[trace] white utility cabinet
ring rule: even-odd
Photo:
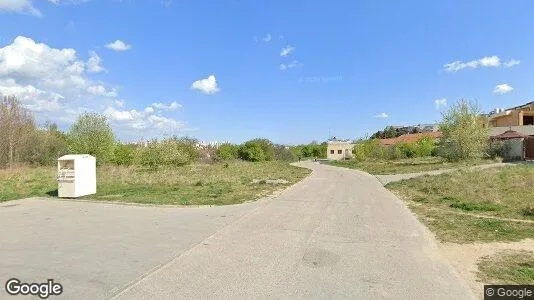
[[[96,192],[96,158],[87,154],[80,154],[78,155],[67,155],[63,156],[58,159],[58,169],[57,173],[58,187],[58,196],[64,198],[74,198],[97,193]]]

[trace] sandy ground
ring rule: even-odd
[[[484,283],[477,280],[477,263],[479,259],[485,256],[490,256],[502,250],[521,250],[534,251],[534,239],[526,239],[519,242],[512,242],[508,243],[504,242],[480,243],[467,244],[441,243],[439,246],[440,250],[445,258],[452,264],[460,276],[468,283],[476,297],[483,300],[483,289]]]

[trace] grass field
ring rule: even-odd
[[[482,258],[478,264],[478,278],[483,282],[490,284],[534,284],[534,253],[526,251],[515,251],[510,250],[506,251],[502,251],[492,256]]]
[[[387,187],[406,201],[411,210],[436,234],[437,238],[443,241],[459,243],[465,243],[477,241],[487,242],[492,241],[516,241],[525,238],[534,238],[534,173],[534,165],[521,165],[515,166],[472,171],[461,171],[435,176],[426,176],[388,184]]]
[[[98,194],[86,197],[97,200],[108,200],[141,203],[187,205],[222,205],[240,203],[258,198],[299,181],[309,174],[311,170],[292,166],[286,163],[276,161],[255,163],[236,161],[227,163],[211,164],[194,164],[180,167],[168,168],[161,168],[155,171],[141,170],[135,167],[102,166],[97,169]],[[34,168],[22,167],[13,169],[0,170],[0,201],[18,199],[33,196],[57,196],[56,170],[52,167],[40,167]],[[282,179],[289,182],[284,184],[269,184],[264,181],[269,179]],[[253,180],[260,181],[253,184]]]
[[[441,158],[437,157],[425,157],[421,158],[417,158],[393,160],[375,160],[359,162],[355,160],[337,161],[333,161],[329,162],[330,165],[355,169],[358,169],[369,173],[375,175],[396,174],[411,173],[436,170],[445,169],[464,167],[483,164],[493,163],[496,161],[490,160],[476,160],[465,162],[458,162],[454,163],[445,161]]]

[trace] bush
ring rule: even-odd
[[[246,142],[238,147],[237,153],[239,158],[248,161],[270,161],[274,159],[274,146],[271,141],[265,139],[257,138],[259,139],[254,139]]]
[[[436,147],[436,142],[435,138],[434,138],[428,136],[420,138],[415,144],[416,144],[416,157],[424,157],[431,156],[435,155],[437,146]]]
[[[296,158],[300,157],[301,158],[326,158],[327,156],[327,145],[326,143],[318,144],[316,142],[312,142],[312,143],[305,145],[292,146],[291,145],[290,150]]]
[[[132,145],[117,143],[117,144],[114,148],[114,150],[112,162],[118,165],[124,165],[128,166],[132,164],[134,160],[134,155],[136,150],[136,146]]]
[[[250,141],[239,146],[238,151],[238,157],[243,160],[256,162],[259,161],[264,161],[266,160],[266,156],[260,144]]]
[[[116,144],[112,130],[105,116],[93,113],[85,113],[79,117],[77,121],[73,124],[68,134],[71,143],[70,146],[70,150],[75,153],[82,154],[89,154],[95,156],[98,163],[110,161],[113,158],[114,148]]]
[[[498,140],[494,140],[487,143],[486,154],[489,158],[494,159],[500,157],[501,159],[504,155],[505,151],[505,145],[504,141]]]
[[[274,158],[275,160],[291,162],[297,160],[297,156],[287,147],[283,145],[274,145],[273,150]]]
[[[159,144],[157,141],[152,141],[146,145],[138,148],[135,154],[135,158],[134,160],[136,164],[142,166],[152,168],[156,168],[159,166],[163,165],[163,158]]]
[[[354,156],[354,160],[361,161],[371,159],[384,159],[388,158],[388,149],[380,144],[379,139],[367,139],[369,140],[360,141],[356,143],[352,151]]]
[[[235,159],[238,157],[238,146],[229,143],[225,143],[225,144],[220,145],[216,152],[217,158],[224,160],[228,160]]]
[[[146,147],[139,147],[135,155],[135,163],[142,166],[152,168],[156,168],[160,166],[182,166],[197,161],[199,158],[199,153],[196,147],[196,144],[194,140],[187,138],[178,139],[176,138],[170,138],[172,139],[167,139],[160,142],[156,141],[153,141],[147,144]]]
[[[440,126],[442,134],[438,149],[438,154],[446,159],[450,161],[454,161],[478,158],[484,156],[489,135],[488,131],[481,120],[479,109],[475,104],[464,100],[461,100],[447,111],[443,116]]]
[[[42,130],[37,130],[32,133],[30,140],[23,151],[23,161],[27,163],[39,165],[55,165],[58,158],[68,153],[68,147],[66,139],[62,133],[58,131],[56,125],[48,125],[46,129]]]

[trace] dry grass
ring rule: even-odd
[[[309,174],[309,170],[292,166],[283,162],[269,162],[255,163],[236,161],[227,163],[213,164],[194,164],[181,167],[169,168],[161,168],[157,170],[143,170],[133,167],[101,166],[97,170],[98,193],[87,198],[99,200],[109,200],[141,203],[164,204],[197,205],[219,205],[241,203],[245,201],[252,200],[299,181]],[[0,171],[0,179],[3,183],[0,189],[0,200],[9,200],[33,196],[57,195],[57,184],[55,180],[55,167],[40,167],[38,168],[22,168]],[[274,185],[258,183],[252,183],[253,179],[263,180],[272,179],[281,179],[288,180],[287,184]]]
[[[534,253],[527,251],[515,251],[510,250],[506,251],[502,251],[492,256],[484,257],[479,261],[478,266],[479,270],[477,276],[482,282],[490,284],[534,284]]]
[[[467,171],[462,171],[434,176],[426,176],[389,184],[387,187],[406,200],[408,205],[430,229],[434,231],[439,239],[443,241],[462,243],[477,241],[507,241],[518,240],[529,237],[534,239],[534,223],[515,222],[507,219],[524,220],[534,220],[532,209],[534,205],[534,164],[518,166]],[[479,218],[475,216],[493,217],[495,219]]]
[[[478,165],[483,164],[493,163],[496,161],[490,160],[477,160],[458,162],[448,162],[438,157],[424,157],[420,158],[416,158],[392,160],[371,160],[359,162],[355,160],[339,161],[333,161],[329,162],[330,165],[355,169],[357,169],[376,175],[395,174],[399,174],[420,172],[463,167]]]

